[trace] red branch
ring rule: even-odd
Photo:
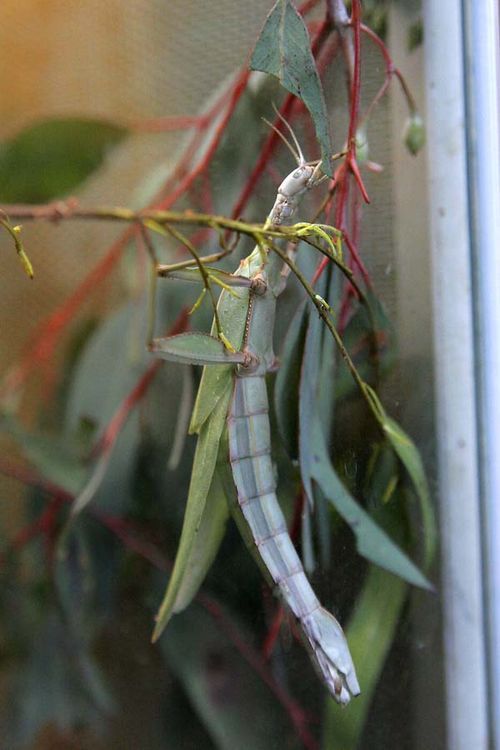
[[[248,70],[242,70],[233,86],[226,111],[220,121],[203,157],[199,162],[196,167],[186,174],[177,187],[162,200],[154,204],[154,207],[162,210],[166,210],[172,206],[190,187],[197,178],[205,172],[209,165],[215,154],[228,123],[233,114],[237,104],[243,93],[246,87],[250,73]]]
[[[346,222],[346,207],[349,201],[350,185],[349,177],[352,174],[364,199],[368,204],[369,198],[362,179],[356,159],[356,136],[358,124],[360,96],[361,90],[361,11],[360,0],[352,0],[352,14],[350,25],[352,25],[354,42],[354,55],[352,75],[349,88],[350,110],[347,145],[347,153],[343,163],[336,171],[331,189],[335,186],[337,195],[335,209],[335,226],[343,233],[344,239],[351,253],[352,260],[359,269],[366,283],[370,284],[369,276],[358,254],[353,242],[349,240]],[[314,285],[330,261],[325,257],[319,263],[312,280]],[[357,236],[357,228],[353,233]],[[356,223],[357,217],[353,217]]]

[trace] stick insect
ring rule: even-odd
[[[251,545],[260,565],[296,619],[316,670],[335,700],[344,706],[360,692],[354,666],[342,628],[333,615],[321,606],[305,574],[302,564],[288,533],[285,519],[276,497],[276,482],[272,464],[268,398],[265,375],[277,367],[273,349],[273,331],[277,296],[284,290],[288,270],[282,259],[261,242],[241,263],[220,295],[212,335],[189,333],[166,339],[154,339],[151,350],[162,358],[204,366],[190,429],[199,435],[188,502],[187,515],[191,496],[197,492],[194,481],[209,484],[211,492],[227,492],[236,497],[233,513],[242,532]],[[321,162],[307,162],[293,131],[286,120],[295,148],[284,139],[297,160],[297,166],[278,187],[276,199],[264,227],[288,223],[295,213],[303,196],[326,178],[321,172]],[[195,591],[185,592],[174,567],[165,598],[160,609],[153,639],[159,637],[171,614],[183,608]],[[176,564],[188,554],[181,538]],[[199,516],[197,529],[205,523],[209,528],[211,520]]]

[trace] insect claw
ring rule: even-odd
[[[327,174],[322,174],[318,177],[320,175],[321,171],[322,160],[318,160],[320,161],[312,162],[307,163],[311,166],[314,166],[314,170],[311,176],[308,181],[307,186],[308,188],[315,187],[328,178]]]
[[[250,288],[256,295],[261,296],[265,294],[267,290],[267,284],[265,280],[260,276],[255,276],[251,281]]]

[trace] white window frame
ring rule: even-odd
[[[448,747],[454,750],[500,750],[500,328],[499,28],[497,0],[427,0],[424,4],[424,18],[428,135],[429,202],[433,285],[437,423],[442,561],[442,577]]]

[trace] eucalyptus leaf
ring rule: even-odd
[[[326,105],[323,90],[311,49],[309,35],[304,22],[291,0],[277,0],[266,20],[254,50],[250,64],[251,69],[261,71],[277,77],[283,87],[303,101],[310,113],[314,123],[317,138],[321,147],[322,169],[325,174],[332,177],[331,158],[332,152]]]
[[[330,461],[319,422],[317,417],[315,423],[313,452],[314,456],[313,469],[313,477],[318,483],[326,497],[355,534],[358,552],[368,560],[393,573],[412,584],[432,591],[432,586],[413,562],[372,519],[352,497],[338,477]]]
[[[364,479],[363,493],[366,499],[368,507],[375,509],[382,507],[393,500],[395,491],[396,491],[400,480],[398,469],[398,459],[391,445],[386,441],[372,445],[372,452],[368,464]]]
[[[284,340],[280,365],[275,383],[274,396],[275,411],[279,430],[288,455],[293,459],[298,458],[298,400],[301,362],[302,362],[307,322],[306,307],[305,301],[300,304],[292,319]]]
[[[90,421],[94,425],[97,438],[101,436],[123,401],[130,393],[144,373],[150,361],[145,345],[146,317],[143,306],[133,302],[108,318],[95,332],[89,340],[76,366],[69,390],[65,419],[65,434],[68,439],[79,430],[82,420]],[[129,415],[118,436],[111,455],[104,468],[104,474],[98,477],[99,485],[92,497],[95,505],[110,512],[117,513],[123,512],[130,506],[136,458],[140,440],[139,417],[134,409]],[[83,490],[85,482],[78,489]]]
[[[312,475],[313,467],[313,432],[316,413],[316,405],[318,394],[318,381],[320,370],[320,363],[322,332],[322,322],[315,312],[309,308],[308,323],[301,369],[299,396],[299,459],[302,483],[310,506],[313,505]]]
[[[22,202],[31,203],[44,202],[66,194],[77,187],[99,167],[111,149],[128,134],[126,128],[101,120],[69,118],[65,119],[50,119],[31,125],[9,140],[0,144],[0,200],[4,202]]]
[[[193,545],[186,564],[173,609],[174,613],[181,612],[191,603],[206,575],[219,549],[226,527],[229,510],[220,475],[216,469],[213,476],[211,485],[206,500],[205,506],[196,535],[196,541]]]
[[[152,640],[157,640],[161,634],[175,610],[177,598],[193,557],[195,547],[198,543],[198,537],[216,465],[221,436],[226,422],[227,412],[231,390],[229,386],[217,403],[209,419],[205,422],[200,430],[191,477],[189,492],[182,531],[173,571],[157,616]]]
[[[412,440],[396,421],[387,415],[375,392],[365,384],[365,390],[374,405],[374,412],[386,436],[409,475],[420,503],[420,511],[423,523],[424,561],[425,567],[429,566],[434,557],[437,541],[437,526],[429,489],[420,453]]]

